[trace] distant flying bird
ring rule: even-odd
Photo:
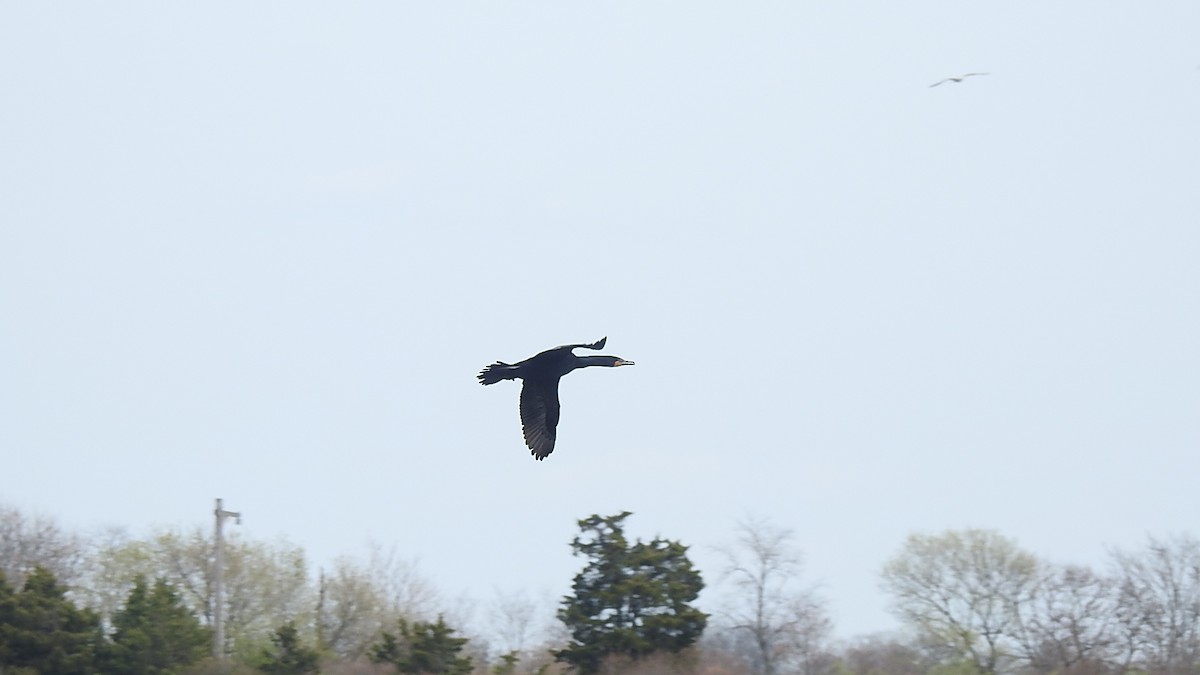
[[[615,356],[576,356],[571,351],[576,348],[598,350],[605,347],[606,337],[592,344],[573,344],[556,347],[514,364],[497,362],[484,368],[477,377],[482,385],[491,385],[501,380],[524,379],[520,397],[520,414],[525,441],[533,456],[540,462],[554,450],[560,411],[558,388],[560,378],[578,368],[593,366],[619,367],[635,363]]]
[[[930,85],[931,88],[935,87],[947,82],[961,83],[966,77],[987,75],[990,73],[982,72],[973,72],[971,73],[967,73],[957,76],[948,77]]]

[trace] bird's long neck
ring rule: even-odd
[[[615,358],[611,356],[576,356],[574,363],[574,368],[582,368],[592,366],[612,366]]]

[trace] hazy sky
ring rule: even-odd
[[[0,502],[77,527],[210,527],[213,497],[244,513],[244,536],[290,539],[320,564],[378,541],[414,558],[445,594],[488,598],[494,589],[563,595],[583,561],[569,555],[577,518],[630,510],[629,534],[682,539],[711,581],[738,519],[753,515],[793,529],[843,637],[893,628],[877,573],[910,532],[991,527],[1050,560],[1103,565],[1108,546],[1139,547],[1147,534],[1197,533],[1200,406],[1200,3],[1079,2],[705,2],[5,3],[0,27]],[[637,361],[635,368],[583,370],[564,378],[557,450],[537,463],[521,443],[516,382],[481,388],[473,376],[485,364],[608,335],[607,352]],[[971,70],[991,74],[930,89],[930,83]]]

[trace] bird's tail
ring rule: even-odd
[[[484,368],[477,376],[481,384],[486,385],[490,385],[503,380],[510,380],[517,377],[517,367],[509,364],[499,361]]]

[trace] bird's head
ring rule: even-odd
[[[610,365],[613,367],[624,366],[636,365],[634,361],[623,359],[619,357],[604,357],[612,360]]]

